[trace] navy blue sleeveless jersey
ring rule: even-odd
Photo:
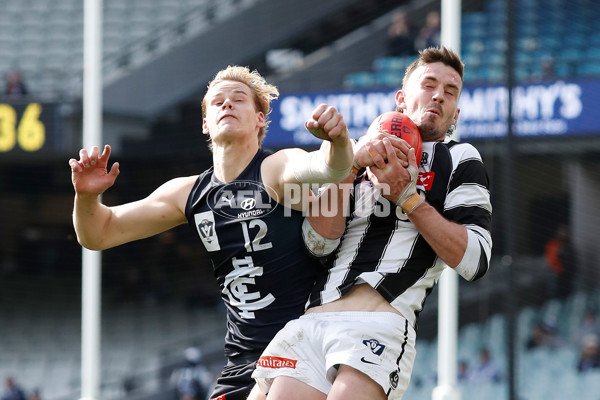
[[[208,252],[227,310],[227,331],[225,341],[225,355],[229,357],[260,354],[276,333],[289,321],[303,314],[308,297],[320,268],[318,261],[310,257],[304,245],[301,233],[302,213],[283,206],[269,196],[262,181],[260,164],[270,154],[261,149],[237,179],[228,183],[221,182],[214,176],[213,167],[201,174],[193,187],[186,205],[186,217],[198,234]]]

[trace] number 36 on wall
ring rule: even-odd
[[[43,109],[39,103],[31,103],[26,106],[20,121],[17,121],[17,114],[14,108],[8,104],[0,104],[0,152],[7,152],[13,149],[17,143],[24,151],[33,152],[38,150],[45,144],[45,125],[38,119]]]

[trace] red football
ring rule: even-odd
[[[380,115],[374,120],[368,130],[381,130],[401,138],[415,148],[415,152],[417,163],[417,165],[420,165],[422,150],[422,140],[418,128],[410,118],[401,112],[395,111],[389,111]]]

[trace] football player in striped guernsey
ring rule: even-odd
[[[402,87],[396,94],[396,109],[411,118],[419,129],[423,143],[423,153],[420,165],[416,163],[415,151],[405,145],[403,155],[397,156],[389,138],[381,139],[379,154],[362,137],[355,149],[355,159],[361,169],[344,180],[354,186],[349,192],[349,209],[342,208],[334,217],[309,216],[314,238],[321,233],[323,242],[333,228],[340,232],[340,224],[345,230],[339,245],[327,260],[328,273],[319,278],[311,294],[305,315],[288,323],[269,345],[259,360],[259,366],[253,375],[269,399],[324,399],[333,400],[376,399],[400,399],[408,386],[414,362],[417,321],[426,299],[445,268],[452,268],[469,282],[481,278],[488,270],[492,245],[490,229],[492,211],[487,174],[478,151],[470,144],[446,140],[458,121],[459,113],[458,100],[463,84],[463,64],[458,55],[448,48],[426,48],[406,70]],[[268,363],[278,359],[278,364]]]

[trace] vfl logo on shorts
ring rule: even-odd
[[[297,360],[295,360],[279,357],[268,356],[264,356],[259,358],[256,365],[265,368],[290,368],[295,369],[296,367]]]
[[[378,340],[374,339],[365,339],[364,341],[363,339],[363,343],[374,354],[378,356],[381,356],[386,346],[380,343]]]
[[[364,339],[362,342],[371,352],[374,355],[378,357],[374,359],[371,357],[362,357],[361,360],[363,363],[377,365],[381,365],[381,356],[386,346],[380,343],[378,340],[372,338],[370,339]]]

